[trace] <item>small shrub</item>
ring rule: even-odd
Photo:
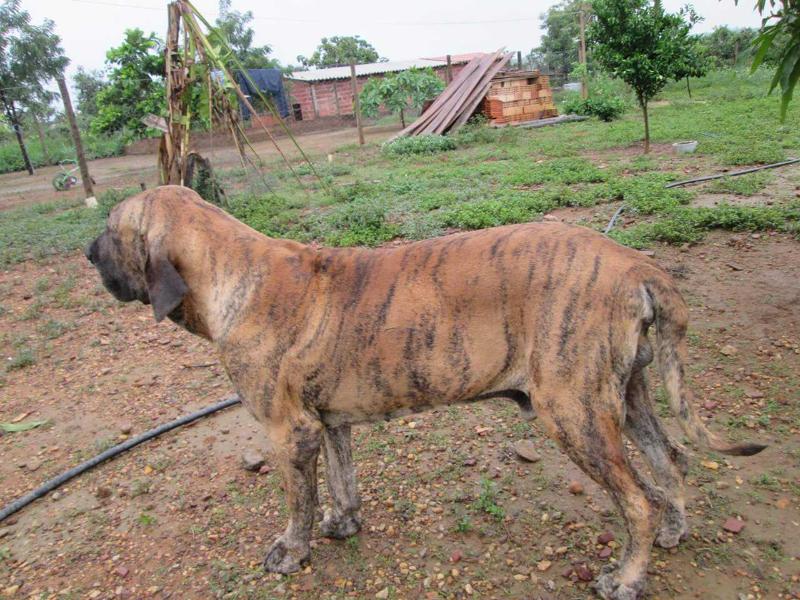
[[[6,362],[6,368],[10,371],[23,369],[36,363],[36,357],[33,350],[29,348],[21,348],[16,355]]]
[[[762,172],[735,177],[727,177],[711,182],[705,190],[711,193],[727,193],[744,196],[751,196],[756,194],[765,188],[773,179],[772,175]]]
[[[612,96],[594,95],[584,99],[577,93],[571,93],[564,100],[562,104],[562,111],[567,114],[575,114],[585,116],[594,116],[605,122],[609,122],[622,116],[626,109],[626,104],[624,100],[617,96]]]
[[[456,143],[453,138],[439,135],[423,135],[419,136],[403,137],[382,145],[382,151],[387,154],[400,156],[405,155],[432,154],[456,149]]]

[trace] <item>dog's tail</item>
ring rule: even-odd
[[[724,454],[746,456],[754,455],[766,448],[765,445],[750,443],[731,445],[720,439],[716,434],[709,430],[695,411],[692,395],[685,382],[686,333],[688,321],[688,307],[679,292],[671,282],[661,280],[648,282],[646,289],[653,304],[655,321],[657,362],[672,412],[677,418],[686,436],[694,443]]]

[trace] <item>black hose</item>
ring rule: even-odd
[[[738,171],[701,177],[692,179],[675,182],[665,185],[665,189],[671,188],[728,177],[733,177],[751,173],[767,169],[771,169],[789,165],[800,162],[800,158],[790,158],[790,159],[776,163],[769,164],[745,169]]]
[[[49,480],[31,492],[14,501],[0,510],[0,522],[73,478],[87,471],[101,463],[144,442],[183,425],[188,424],[203,417],[237,404],[241,401],[236,393],[217,403],[154,428],[113,447],[90,459]]]

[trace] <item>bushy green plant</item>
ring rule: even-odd
[[[571,93],[564,100],[562,104],[563,113],[587,116],[595,116],[604,121],[609,122],[618,118],[625,112],[626,106],[624,100],[618,97],[612,96],[607,97],[603,96],[591,96],[584,99],[577,93]]]
[[[382,146],[382,151],[387,154],[395,155],[431,154],[456,149],[456,143],[451,137],[438,135],[420,135],[422,136],[402,137],[397,139]]]
[[[120,188],[122,189],[114,188],[109,189],[97,195],[98,205],[98,211],[105,217],[107,217],[115,206],[127,198],[132,196],[141,191],[137,188],[133,187]]]

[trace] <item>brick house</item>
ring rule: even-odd
[[[286,84],[289,101],[291,117],[296,121],[307,121],[325,118],[338,118],[353,115],[353,100],[350,67],[345,66],[303,71],[296,71],[286,77]],[[413,68],[422,68],[431,67],[443,81],[447,82],[447,66],[446,57],[437,57],[400,61],[393,61],[356,65],[357,88],[359,92],[370,77],[382,77],[387,73],[403,71]],[[468,62],[483,53],[471,53],[451,56],[451,73],[454,78]]]

